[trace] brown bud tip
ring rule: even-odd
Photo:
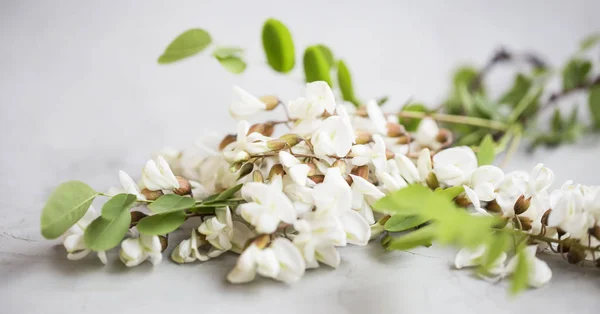
[[[455,204],[460,207],[466,207],[472,204],[471,203],[471,202],[467,197],[463,196],[459,196],[454,199]]]
[[[151,191],[146,188],[142,190],[141,193],[147,200],[155,200],[164,194],[163,193],[161,190],[154,191]]]
[[[253,173],[253,181],[256,182],[264,182],[264,178],[262,172],[259,170],[255,170]]]
[[[318,169],[316,165],[312,162],[307,163],[307,166],[308,164],[310,170],[309,171],[307,175],[308,176],[312,176],[317,174],[318,173]]]
[[[582,249],[574,247],[571,247],[571,248],[567,254],[567,261],[571,264],[575,264],[579,263],[584,260],[585,256],[585,252]]]
[[[352,177],[348,176],[347,176],[344,178],[346,182],[350,187],[353,183],[353,181]]]
[[[258,248],[262,249],[266,247],[269,244],[270,240],[270,236],[267,234],[263,234],[258,236],[253,240],[253,242]]]
[[[269,111],[274,109],[279,105],[280,101],[276,96],[271,95],[268,95],[260,97],[260,99],[266,106],[266,110],[270,110]]]
[[[180,176],[176,176],[176,178],[179,184],[179,188],[173,190],[174,193],[178,195],[186,195],[191,193],[191,186],[189,180],[186,179]]]
[[[524,231],[526,231],[531,230],[533,221],[529,218],[527,217],[523,217],[519,216],[514,218],[513,219],[513,224],[517,227]]]
[[[519,215],[523,213],[529,208],[531,201],[531,197],[527,198],[526,199],[524,195],[521,195],[515,203],[514,206],[514,210],[516,215]]]
[[[144,213],[139,211],[132,211],[130,212],[131,220],[131,224],[136,224],[140,220],[145,217],[148,216]]]
[[[434,190],[439,187],[439,182],[436,176],[433,172],[430,172],[427,177],[426,180],[426,182],[427,184],[430,189]]]
[[[386,159],[389,160],[394,158],[395,156],[395,155],[391,150],[387,149],[386,150]]]
[[[168,241],[167,237],[163,236],[158,236],[161,244],[161,252],[163,252],[167,249],[168,245]]]
[[[299,135],[291,133],[289,133],[280,137],[279,140],[286,142],[290,147],[292,147],[298,144],[302,141],[302,139]]]
[[[285,141],[277,139],[273,140],[271,140],[266,142],[269,149],[273,151],[278,151],[283,149],[287,147],[287,143]]]
[[[318,184],[323,182],[325,176],[323,175],[315,175],[307,177],[315,183]]]
[[[249,129],[247,133],[247,134],[258,133],[263,134],[265,130],[265,125],[262,123],[256,123],[258,124],[253,124]]]
[[[565,235],[566,234],[566,230],[565,232],[562,228],[558,227],[556,229],[558,237],[559,237],[559,239]]]
[[[262,134],[269,137],[274,133],[275,125],[275,124],[271,122],[266,122],[268,123],[264,123],[264,130]]]
[[[366,180],[368,180],[369,174],[369,169],[367,165],[362,165],[364,166],[358,166],[354,167],[351,171],[351,174],[358,176]]]
[[[404,135],[406,132],[405,127],[400,124],[396,123],[388,122],[386,126],[387,128],[387,133],[388,137],[398,137]]]
[[[365,106],[362,106],[357,109],[355,114],[358,116],[363,117],[368,117],[368,115],[367,110]]]
[[[343,160],[337,159],[332,165],[332,167],[336,167],[340,169],[340,173],[345,174],[347,170],[347,163]]]
[[[219,146],[219,150],[221,150],[221,151],[228,145],[236,141],[236,135],[232,134],[227,134],[220,143]]]
[[[544,226],[548,226],[548,222],[549,216],[551,212],[551,209],[549,209],[542,215],[541,222]]]
[[[502,209],[496,201],[497,200],[493,200],[489,202],[488,202],[486,206],[486,209],[488,212],[495,213],[499,214],[502,213]]]
[[[405,145],[410,143],[410,137],[405,135],[401,135],[403,136],[398,137],[396,141],[397,144],[400,145]]]
[[[447,129],[440,129],[436,137],[436,141],[440,143],[443,147],[447,147],[451,145],[453,140],[453,136],[451,132]]]
[[[279,175],[284,175],[285,173],[283,166],[280,164],[276,164],[272,166],[269,173],[268,178],[270,181],[274,176]]]
[[[589,234],[596,238],[596,239],[600,240],[600,226],[596,225],[588,230]]]
[[[356,144],[366,144],[371,142],[372,140],[372,136],[370,133],[362,131],[356,131],[355,134],[355,140]]]

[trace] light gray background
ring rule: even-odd
[[[482,64],[501,43],[511,48],[539,50],[554,65],[571,55],[582,36],[600,29],[600,2],[592,1],[170,1],[2,1],[0,5],[0,204],[0,313],[64,313],[245,312],[412,313],[422,312],[497,313],[591,313],[599,307],[600,280],[598,271],[572,266],[550,258],[555,275],[549,286],[528,292],[513,300],[505,296],[506,282],[494,285],[472,278],[468,272],[450,270],[454,250],[436,248],[386,253],[375,243],[365,248],[342,248],[343,262],[337,271],[324,267],[307,273],[302,281],[290,287],[264,279],[244,286],[231,286],[223,279],[236,260],[231,256],[202,264],[179,266],[167,261],[153,269],[148,263],[130,270],[119,264],[113,251],[105,269],[94,257],[78,262],[68,261],[58,241],[43,240],[39,233],[39,214],[49,192],[61,181],[78,178],[101,190],[117,182],[118,168],[137,175],[150,153],[166,145],[182,147],[210,130],[231,131],[236,123],[228,117],[226,107],[231,98],[230,86],[237,84],[256,94],[276,93],[286,100],[302,93],[302,75],[298,68],[290,78],[275,74],[265,66],[259,38],[261,24],[269,15],[283,20],[292,31],[299,52],[308,44],[325,43],[350,64],[360,97],[392,96],[388,109],[397,108],[409,95],[436,105],[447,92],[450,70],[462,60]],[[208,29],[217,43],[246,47],[249,69],[242,77],[229,74],[206,54],[178,64],[161,67],[154,61],[174,36],[193,26]],[[558,182],[572,179],[589,184],[599,184],[598,139],[589,137],[578,144],[528,155],[521,153],[507,167],[527,169],[542,161],[555,170]]]

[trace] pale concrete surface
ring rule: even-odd
[[[128,270],[116,260],[116,252],[111,252],[109,266],[105,268],[93,257],[77,262],[68,261],[57,241],[43,240],[39,233],[39,213],[48,194],[61,180],[80,179],[101,190],[117,182],[118,168],[137,174],[151,153],[165,145],[184,146],[210,130],[231,131],[235,124],[227,115],[231,84],[238,84],[256,94],[277,92],[284,99],[302,93],[300,68],[289,79],[273,73],[264,64],[259,38],[261,23],[269,16],[277,17],[291,27],[299,52],[308,44],[324,42],[349,63],[355,78],[357,91],[362,98],[391,95],[390,111],[410,96],[433,103],[441,100],[448,85],[448,72],[460,61],[471,61],[481,64],[498,45],[540,51],[554,64],[566,58],[585,34],[600,29],[600,1],[310,1],[3,1],[0,5],[0,148],[0,313],[160,313],[173,312],[232,313],[236,311],[271,313],[413,313],[432,312],[463,313],[592,313],[599,307],[600,272],[550,260],[555,275],[549,286],[528,292],[513,300],[505,296],[506,282],[495,285],[472,278],[469,272],[451,270],[452,249],[418,249],[416,254],[401,252],[385,253],[376,242],[365,248],[341,248],[343,260],[339,270],[323,268],[308,272],[302,281],[290,287],[266,279],[244,286],[229,285],[223,279],[236,260],[232,256],[202,264],[179,266],[167,261],[153,269],[148,264]],[[207,55],[169,66],[159,66],[154,61],[173,37],[191,26],[207,28],[219,44],[237,44],[248,49],[249,70],[242,77],[229,74]],[[588,137],[584,142],[556,150],[541,150],[533,155],[518,154],[508,167],[527,169],[542,161],[554,170],[558,181],[572,179],[589,184],[599,184],[598,138]]]

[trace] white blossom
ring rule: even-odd
[[[156,160],[149,160],[146,164],[143,170],[142,175],[142,181],[147,189],[151,191],[164,190],[171,190],[179,188],[179,184],[168,164],[162,156],[158,156]]]
[[[548,282],[552,278],[552,273],[549,267],[545,261],[543,261],[536,257],[537,245],[532,245],[526,247],[523,252],[525,255],[526,260],[528,264],[528,282],[530,286],[537,288],[542,286]],[[507,274],[513,273],[515,271],[518,261],[518,256],[513,256],[506,266]]]
[[[266,141],[271,139],[261,134],[256,132],[248,134],[250,127],[247,121],[242,120],[237,123],[237,134],[236,141],[226,147],[223,154],[226,160],[230,162],[236,162],[246,160],[250,154],[260,154],[269,151]]]
[[[239,99],[234,100],[229,107],[229,111],[232,117],[239,120],[241,119],[245,119],[259,112],[266,110],[267,107],[266,104],[256,97],[252,95],[238,86],[234,86],[233,90]]]
[[[472,173],[477,167],[477,159],[471,148],[464,146],[460,146],[443,150],[433,156],[433,170],[439,182],[449,186],[455,186],[467,183]]]
[[[386,154],[386,149],[385,144],[383,139],[380,135],[376,134],[373,137],[374,144],[370,146],[366,144],[362,145],[354,145],[351,150],[353,156],[352,160],[352,164],[358,166],[366,165],[372,162],[376,169],[385,169],[386,161],[387,161]]]
[[[489,165],[485,165],[474,170],[471,176],[470,181],[470,185],[481,201],[490,201],[496,198],[496,191],[504,179],[504,172],[500,168],[493,166]]]
[[[371,99],[373,100],[368,101],[366,107],[367,113],[375,128],[379,134],[383,135],[387,135],[387,121],[380,107],[375,100]]]
[[[455,258],[454,264],[457,269],[468,267],[478,266],[482,264],[485,251],[485,246],[481,245],[474,249],[462,248],[457,254]],[[507,257],[504,251],[492,264],[487,271],[489,275],[494,276],[500,276],[504,274],[505,270],[504,263]]]
[[[548,218],[548,226],[553,227],[558,226],[568,233],[573,237],[582,239],[587,237],[587,229],[592,226],[594,222],[592,215],[588,212],[584,210],[584,198],[579,186],[575,186],[569,181],[564,184],[561,189],[553,191],[550,195],[550,205],[552,209]]]
[[[335,167],[327,169],[323,183],[316,185],[313,189],[313,196],[315,203],[317,212],[324,214],[338,215],[351,208],[352,194],[351,188],[341,175],[339,168]]]
[[[430,150],[428,148],[424,148],[419,152],[417,162],[417,167],[421,181],[425,181],[430,173],[433,171],[433,167],[432,163]]]
[[[121,170],[119,172],[119,179],[125,193],[131,194],[136,196],[138,200],[146,200],[145,196],[141,194],[140,190],[137,184],[127,173]]]
[[[294,223],[294,228],[298,233],[293,240],[294,244],[298,247],[305,260],[307,268],[315,268],[319,266],[318,261],[335,268],[340,264],[340,256],[334,246],[346,246],[346,235],[343,227],[340,221],[331,215],[319,216],[313,213],[308,215]]]
[[[351,148],[355,140],[355,136],[347,116],[340,115],[341,112],[346,112],[339,105],[336,111],[338,115],[331,116],[324,120],[320,128],[316,131],[311,140],[314,147],[315,154],[320,157],[334,156],[343,157],[347,155]]]
[[[195,229],[192,229],[191,235],[189,239],[183,240],[173,251],[171,255],[172,260],[180,264],[193,262],[197,260],[204,261],[208,260],[210,258],[208,256],[200,253],[198,248],[203,245],[207,243],[204,237],[200,236]]]
[[[429,148],[435,151],[439,149],[441,145],[436,139],[439,132],[439,129],[436,121],[430,118],[423,118],[419,124],[416,131],[413,135],[415,142],[422,148]]]
[[[351,175],[353,182],[351,187],[352,193],[352,208],[358,211],[369,224],[373,224],[375,221],[374,217],[373,212],[369,204],[374,201],[386,195],[378,189],[375,185],[361,177],[353,175]]]
[[[92,251],[85,246],[84,235],[86,229],[92,221],[96,219],[99,215],[94,208],[90,206],[83,217],[63,234],[63,244],[67,252],[67,258],[70,260],[78,260],[88,255]],[[98,257],[103,264],[107,263],[106,251],[98,251],[97,253]]]
[[[232,247],[231,241],[234,234],[232,217],[229,208],[225,207],[215,208],[215,216],[207,219],[198,227],[198,232],[206,236],[206,240],[214,247],[219,250],[224,251],[230,250]]]
[[[422,180],[418,170],[414,162],[406,156],[402,154],[397,154],[395,157],[395,161],[400,174],[405,180],[407,183],[411,184],[416,182],[420,182]],[[429,158],[429,156],[426,157]]]
[[[538,194],[536,193],[544,192],[551,186],[554,180],[554,175],[552,171],[541,163],[538,163],[533,169],[529,177],[528,196],[532,196]]]
[[[306,184],[307,176],[311,168],[308,165],[301,162],[295,157],[289,153],[284,151],[279,151],[279,159],[281,163],[286,169],[287,173],[296,184],[303,186]]]
[[[129,238],[122,241],[119,256],[122,262],[128,267],[136,266],[149,259],[153,265],[159,264],[162,260],[162,246],[158,236],[153,236],[140,234],[139,237]]]

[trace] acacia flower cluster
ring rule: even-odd
[[[555,175],[540,163],[530,173],[518,171],[506,173],[496,166],[481,164],[472,148],[465,146],[452,146],[452,134],[430,117],[423,118],[414,132],[408,132],[395,115],[384,113],[374,100],[359,108],[349,103],[337,102],[327,83],[319,81],[307,84],[305,95],[284,104],[274,97],[258,98],[238,87],[233,88],[237,97],[229,111],[237,120],[237,132],[223,137],[209,136],[186,150],[164,149],[145,165],[137,182],[125,172],[119,171],[120,187],[111,189],[107,194],[90,192],[79,186],[82,194],[113,196],[99,216],[91,206],[63,235],[69,259],[78,259],[95,250],[103,263],[114,240],[102,238],[101,230],[120,235],[121,247],[119,257],[129,268],[147,261],[158,264],[169,241],[167,235],[180,227],[185,220],[192,220],[196,224],[186,232],[190,236],[174,246],[170,256],[177,263],[205,262],[228,252],[239,254],[236,265],[226,277],[232,284],[252,281],[258,275],[289,283],[299,280],[308,269],[325,265],[336,268],[342,260],[337,248],[349,245],[366,246],[370,240],[395,231],[388,227],[388,220],[402,221],[403,217],[396,217],[374,207],[377,201],[408,186],[419,185],[434,190],[460,189],[453,199],[458,208],[475,216],[494,216],[504,222],[498,229],[509,229],[526,238],[522,255],[529,267],[528,284],[537,288],[548,281],[552,274],[547,264],[536,256],[536,252],[553,251],[562,254],[571,262],[598,259],[600,240],[600,188],[566,183],[558,190],[550,191]],[[502,251],[487,270],[485,277],[497,280],[514,273],[519,267],[516,253],[507,263],[508,255]],[[487,246],[465,247],[456,255],[455,268],[477,266],[483,263]],[[284,106],[286,120],[251,124],[246,119],[261,112]],[[46,214],[54,208],[52,197],[42,217],[42,232],[50,238],[63,227]],[[109,229],[121,222],[125,231]],[[412,227],[418,228],[430,222],[424,221]],[[110,202],[123,194],[122,200]]]

